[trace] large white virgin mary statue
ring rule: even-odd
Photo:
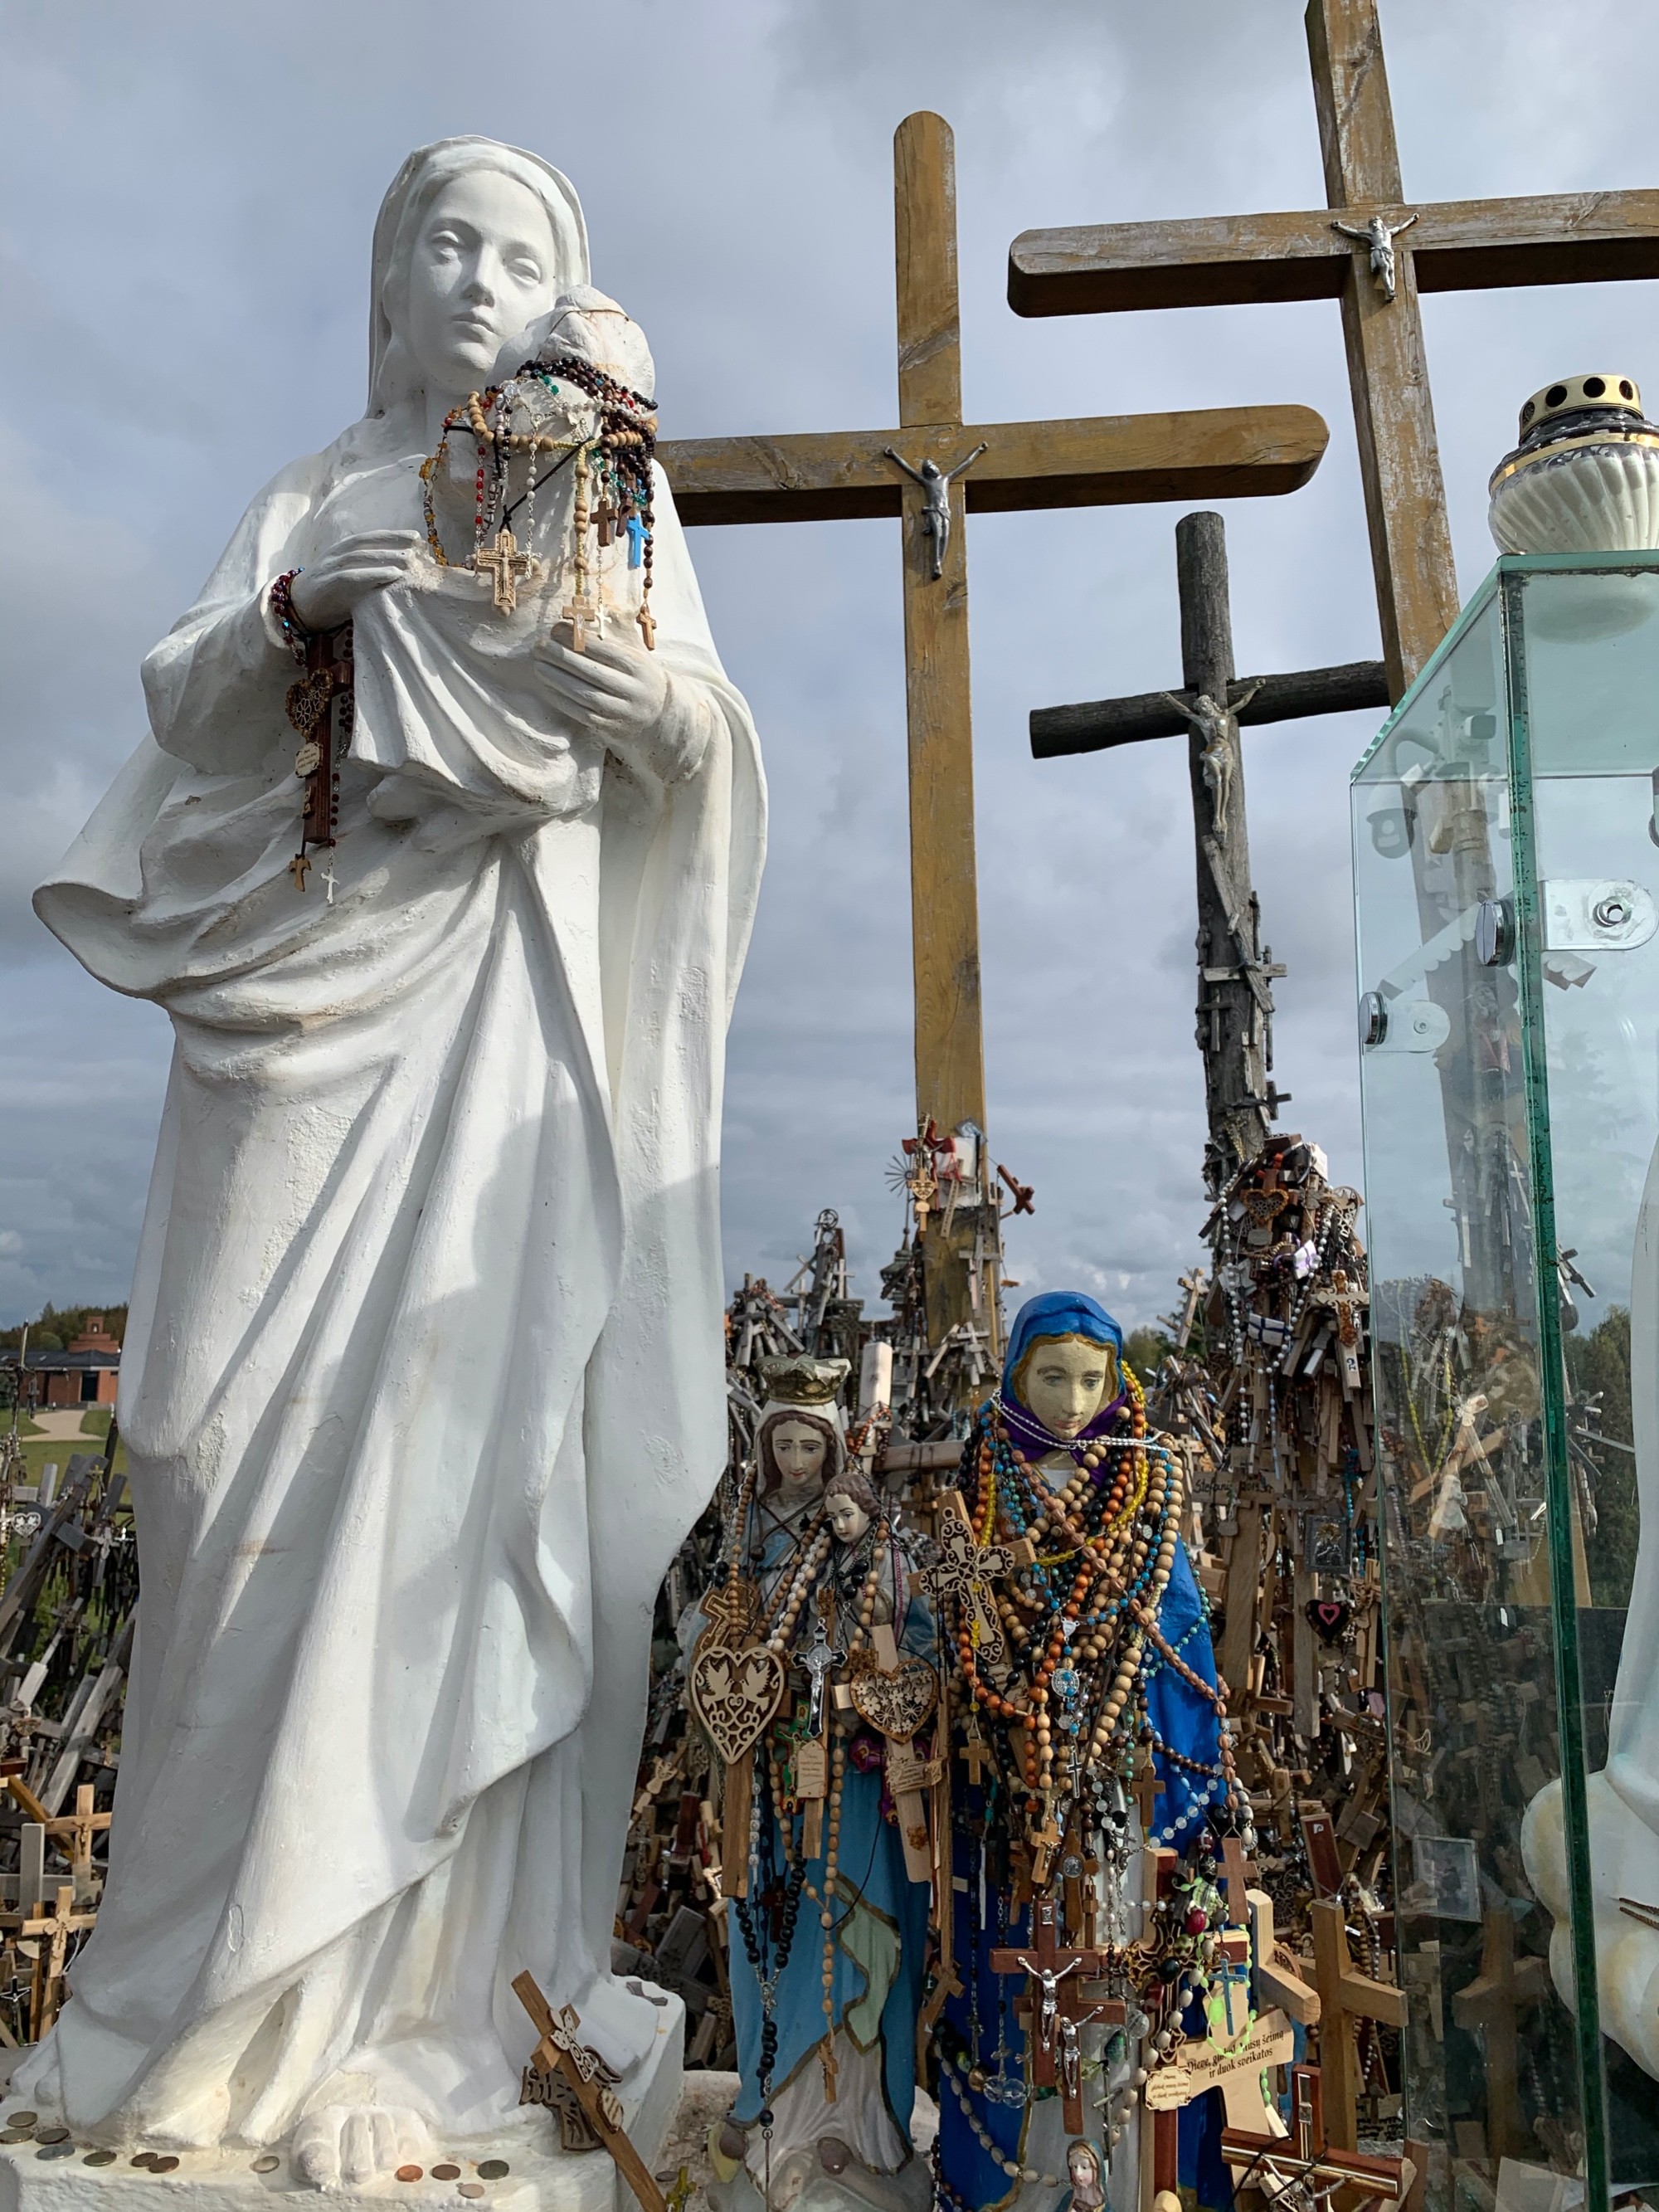
[[[532,349],[521,335],[589,270],[580,208],[567,179],[532,155],[465,137],[411,155],[387,194],[374,234],[369,410],[325,452],[288,466],[254,501],[199,599],[144,665],[151,730],[36,905],[96,977],[168,1010],[177,1043],[132,1297],[119,1407],[138,1518],[143,1595],[104,1905],[57,2030],[15,2077],[27,2100],[109,2144],[292,2145],[300,2172],[319,2185],[370,2180],[427,2142],[490,2134],[511,2117],[534,2035],[508,1984],[526,1966],[627,2078],[647,2062],[665,2014],[610,1977],[609,1948],[659,1578],[715,1481],[725,1449],[716,1183],[725,1032],[763,857],[763,787],[751,719],[717,659],[665,481],[655,484],[655,652],[622,623],[573,653],[532,595],[507,622],[464,566],[471,476],[448,569],[426,550],[417,471],[450,408]],[[301,796],[272,580],[294,569],[293,611],[312,629],[355,620],[356,720],[327,874],[291,878]]]

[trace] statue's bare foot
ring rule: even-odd
[[[423,2163],[431,2142],[428,2129],[419,2115],[409,2107],[340,2104],[326,2106],[305,2116],[295,2131],[292,2161],[301,2178],[319,2190],[331,2191],[390,2179],[402,2165]]]
[[[9,2101],[16,2106],[29,2105],[49,2121],[60,2122],[64,2119],[62,2081],[55,2038],[47,2039],[25,2053],[13,2070]]]

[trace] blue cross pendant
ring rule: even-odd
[[[637,569],[642,566],[644,547],[648,533],[641,518],[636,512],[629,515],[625,526],[629,542],[628,566],[629,569]]]

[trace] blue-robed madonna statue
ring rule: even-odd
[[[963,1454],[959,1498],[946,1502],[935,1577],[957,1664],[952,1686],[952,1892],[949,1954],[939,1962],[949,1994],[939,2025],[940,2130],[936,2156],[937,2202],[950,2212],[1048,2211],[1094,2193],[1077,2179],[1107,2168],[1111,2201],[1133,2212],[1138,2084],[1188,2033],[1203,2036],[1206,2008],[1247,2001],[1216,1940],[1224,1917],[1214,1855],[1218,1836],[1242,1824],[1206,1609],[1181,1534],[1185,1500],[1180,1460],[1146,1425],[1142,1392],[1123,1360],[1121,1329],[1092,1297],[1060,1291],[1028,1301],[1015,1319],[999,1393],[977,1414]]]
[[[908,1861],[900,1820],[918,1815],[920,1798],[902,1788],[902,1759],[919,1768],[932,1746],[939,1659],[933,1612],[915,1577],[912,1545],[891,1523],[884,1501],[847,1459],[838,1411],[795,1372],[780,1376],[757,1433],[757,1468],[741,1545],[764,1637],[789,1666],[789,1688],[754,1758],[744,1895],[729,1897],[729,1960],[740,2094],[714,2142],[714,2201],[727,2212],[790,2200],[815,2172],[893,2177],[901,2199],[927,2203],[927,2171],[914,2162],[910,2134],[930,1893],[925,1827]],[[893,1686],[878,1699],[857,1686],[874,1674]]]

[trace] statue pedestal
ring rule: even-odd
[[[26,2142],[0,2147],[0,2212],[135,2212],[141,2201],[185,2212],[276,2212],[271,2200],[282,2196],[286,2212],[300,2212],[307,2203],[355,2212],[382,2212],[392,2203],[416,2212],[637,2212],[635,2198],[605,2150],[571,2155],[559,2150],[556,2118],[550,2113],[528,2107],[495,2136],[434,2147],[422,2180],[405,2185],[391,2179],[320,2193],[295,2173],[285,2154],[276,2171],[257,2173],[252,2150],[182,2153],[176,2170],[161,2176],[129,2164],[134,2144],[112,2165],[89,2167],[83,2160],[94,2145],[77,2136],[61,2148]],[[675,2117],[683,2087],[684,2005],[677,1996],[662,2006],[655,2045],[629,2084],[624,2105],[626,2130],[647,2166],[653,2170]],[[507,2176],[480,2184],[477,2166],[496,2158],[508,2163]],[[447,2161],[461,2167],[459,2181],[434,2179],[430,2166]],[[462,2184],[477,2184],[483,2193],[470,2202],[458,2194]]]

